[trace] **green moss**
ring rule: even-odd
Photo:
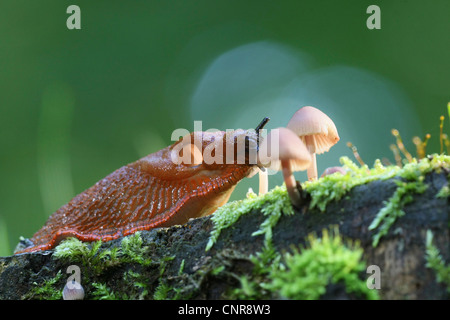
[[[124,296],[126,297],[122,297],[116,294],[104,284],[100,283],[92,283],[92,285],[95,289],[92,293],[93,299],[96,300],[121,300],[128,297]]]
[[[132,294],[132,297],[141,300],[145,299],[149,292],[150,288],[148,280],[146,276],[140,273],[131,270],[126,271],[123,276],[124,283],[126,283],[130,284],[133,288],[128,291]]]
[[[254,233],[253,235],[265,234],[266,243],[271,242],[272,233],[272,229],[275,225],[283,213],[289,215],[294,213],[293,209],[288,196],[284,185],[282,186],[277,186],[269,192],[261,196],[258,196],[251,191],[247,195],[246,199],[236,201],[228,203],[216,210],[211,219],[214,223],[214,227],[211,233],[209,241],[206,247],[207,252],[214,244],[218,238],[222,230],[227,228],[234,224],[241,216],[250,212],[253,210],[260,210],[267,218],[261,225],[259,230]]]
[[[385,180],[393,178],[397,176],[410,181],[417,181],[423,178],[424,175],[434,170],[440,172],[441,168],[450,168],[450,157],[445,155],[432,155],[427,158],[422,159],[418,161],[415,159],[410,163],[405,164],[403,168],[396,166],[383,166],[379,160],[375,161],[374,167],[370,169],[366,166],[361,167],[352,162],[348,157],[341,157],[340,161],[347,173],[343,175],[339,173],[328,175],[315,181],[308,181],[303,184],[303,188],[311,195],[312,200],[309,208],[318,208],[323,212],[329,202],[339,200],[356,186],[365,184],[372,181],[379,180]]]
[[[62,260],[71,263],[79,264],[90,272],[81,272],[87,277],[82,279],[87,287],[92,286],[89,296],[94,299],[106,300],[117,299],[144,299],[152,288],[152,282],[155,276],[161,276],[164,272],[167,261],[170,261],[174,257],[165,257],[158,261],[153,261],[149,256],[148,247],[144,245],[140,232],[137,232],[132,235],[123,238],[119,247],[110,246],[102,249],[102,242],[98,241],[90,243],[85,243],[75,238],[70,238],[65,240],[55,248],[53,258]],[[116,284],[129,294],[111,291],[106,284],[99,281],[108,269],[113,267],[126,265],[128,264],[123,274],[120,286]],[[145,271],[145,276],[135,270],[129,269],[130,267]],[[152,275],[150,280],[148,274]],[[155,270],[155,266],[160,268]]]
[[[413,195],[422,193],[427,189],[423,181],[426,174],[432,171],[440,172],[441,170],[450,168],[450,156],[434,154],[420,160],[414,159],[401,168],[397,166],[383,166],[380,160],[375,161],[373,168],[369,168],[367,165],[359,166],[346,157],[341,157],[340,161],[347,173],[345,175],[338,173],[331,174],[314,181],[305,181],[302,185],[303,190],[311,195],[310,209],[316,208],[323,212],[331,201],[338,201],[348,194],[354,187],[378,180],[382,181],[394,178],[401,179],[396,181],[398,188],[389,200],[385,202],[385,206],[380,210],[369,228],[371,230],[378,230],[373,239],[373,246],[377,245],[381,237],[385,235],[396,220],[405,214],[402,208],[413,200]],[[284,185],[276,187],[265,195],[258,196],[252,192],[247,193],[247,199],[231,202],[219,208],[212,217],[214,225],[206,250],[207,252],[217,240],[222,230],[231,226],[243,215],[255,210],[261,210],[267,218],[253,235],[259,235],[264,234],[266,247],[271,243],[272,231],[282,214],[293,214],[294,212]],[[450,189],[446,185],[436,196],[443,197],[448,196]]]
[[[54,259],[59,259],[72,262],[70,263],[80,263],[84,266],[88,267],[96,274],[100,274],[105,268],[119,263],[118,254],[118,249],[110,250],[99,250],[101,246],[102,242],[98,241],[91,243],[86,243],[74,238],[68,238],[60,243],[55,249],[53,256]]]
[[[58,300],[62,299],[62,290],[56,285],[63,276],[60,270],[55,277],[47,280],[40,284],[36,283],[33,283],[34,287],[32,289],[27,295],[27,296],[23,298],[27,299],[52,300]]]
[[[340,161],[347,173],[345,175],[338,173],[331,174],[314,181],[307,181],[302,184],[303,189],[311,195],[310,209],[317,208],[324,213],[329,202],[341,200],[348,192],[358,185],[362,185],[375,180],[385,180],[393,177],[399,172],[400,168],[396,166],[384,167],[378,159],[375,163],[374,168],[370,169],[366,166],[360,167],[355,164],[347,157],[341,157]]]
[[[450,189],[448,185],[446,185],[442,187],[436,196],[438,198],[448,198],[450,195]]]
[[[154,300],[164,300],[168,299],[168,293],[174,289],[165,283],[161,282],[155,290],[153,297]]]
[[[93,299],[98,300],[122,300],[137,299],[141,300],[147,298],[152,290],[153,284],[148,277],[148,274],[144,274],[128,269],[122,276],[123,283],[121,286],[124,292],[125,293],[115,292],[108,287],[105,283],[94,282],[92,285],[94,288],[92,295]],[[160,261],[159,270],[154,273],[159,275],[159,284],[154,291],[153,295],[153,299],[165,299],[167,292],[172,289],[161,282],[161,280],[165,270],[167,262],[173,260],[173,257],[165,257]],[[136,263],[140,263],[140,259],[136,260],[138,261],[132,260]],[[148,264],[144,261],[145,262],[140,265],[145,266]]]
[[[425,256],[426,262],[426,266],[431,269],[435,271],[436,275],[436,281],[440,283],[444,283],[447,287],[447,291],[450,292],[450,266],[445,266],[445,262],[441,255],[439,250],[433,243],[433,235],[431,231],[427,229],[426,246],[426,252]]]
[[[308,236],[309,246],[304,248],[293,248],[292,253],[286,253],[281,256],[268,248],[253,259],[255,266],[253,274],[249,277],[245,276],[241,277],[241,287],[233,292],[237,298],[250,299],[280,298],[295,299],[317,299],[324,295],[329,284],[343,284],[347,292],[356,296],[371,299],[378,299],[378,291],[368,289],[365,280],[360,278],[362,273],[365,269],[365,264],[362,260],[363,250],[356,244],[350,243],[344,243],[336,228],[332,233],[324,230],[321,239],[313,235]]]
[[[102,243],[100,240],[92,243],[86,243],[74,238],[69,238],[61,242],[55,249],[53,256],[54,259],[61,259],[75,263],[79,263],[90,268],[96,274],[100,274],[107,268],[123,263],[137,263],[146,266],[150,265],[152,263],[151,259],[146,258],[147,248],[143,243],[140,232],[137,232],[132,235],[122,238],[121,247],[114,247],[110,249],[106,249],[100,250]]]
[[[378,230],[373,239],[373,246],[377,245],[381,237],[386,234],[392,224],[400,217],[404,215],[403,207],[413,200],[413,194],[422,193],[427,189],[423,181],[426,174],[432,171],[440,172],[441,170],[450,168],[450,156],[434,154],[419,161],[415,159],[401,167],[395,166],[383,166],[380,160],[375,161],[373,168],[366,166],[359,166],[346,157],[341,157],[340,161],[347,173],[345,175],[338,173],[331,174],[314,181],[305,181],[302,185],[303,190],[311,195],[310,209],[316,208],[323,212],[331,201],[338,201],[348,194],[354,187],[378,180],[386,180],[394,178],[401,179],[396,181],[398,188],[390,199],[384,203],[385,205],[379,212],[370,226],[370,230]],[[214,225],[206,250],[207,252],[217,240],[222,230],[231,226],[243,215],[255,210],[261,210],[267,218],[253,235],[265,234],[265,243],[268,247],[272,237],[272,231],[282,214],[294,214],[285,186],[276,187],[265,195],[258,196],[252,192],[247,193],[247,199],[231,202],[219,208],[212,217]],[[436,195],[441,197],[446,196],[450,193],[448,187],[444,188]]]
[[[242,216],[254,210],[263,212],[265,219],[252,235],[264,235],[265,243],[260,252],[251,257],[254,267],[253,273],[247,276],[233,275],[234,279],[240,279],[241,287],[230,293],[233,298],[259,299],[272,298],[313,299],[321,296],[327,286],[334,283],[344,285],[348,292],[371,299],[377,297],[376,291],[368,291],[360,277],[364,264],[361,260],[362,252],[356,244],[345,244],[338,234],[324,232],[323,238],[309,237],[310,244],[308,248],[293,249],[291,253],[280,254],[274,250],[272,243],[272,231],[283,214],[295,214],[284,185],[276,187],[268,193],[262,196],[249,192],[246,199],[229,203],[219,208],[211,219],[215,223],[205,250],[209,250],[217,240],[222,230],[231,226]],[[61,243],[55,250],[54,257],[83,265],[93,270],[95,279],[90,279],[88,294],[97,299],[122,299],[126,298],[139,299],[150,297],[154,299],[171,299],[186,298],[195,295],[201,285],[211,277],[217,278],[230,276],[230,269],[214,258],[192,274],[183,274],[184,261],[181,261],[179,274],[163,281],[166,263],[172,257],[153,262],[149,257],[148,250],[138,232],[123,239],[120,247],[102,248],[101,241],[88,244],[75,239],[69,239]],[[426,173],[449,167],[450,157],[433,155],[418,162],[414,160],[401,168],[394,166],[383,166],[379,160],[375,162],[374,168],[370,169],[366,166],[360,167],[345,157],[341,158],[341,162],[347,171],[345,175],[335,174],[302,184],[303,190],[311,196],[310,208],[325,211],[328,204],[332,201],[337,201],[347,196],[349,191],[356,186],[376,180],[394,179],[397,189],[377,215],[370,228],[377,232],[374,236],[375,246],[386,233],[395,221],[404,214],[403,207],[413,199],[413,195],[425,191],[424,177]],[[131,296],[112,291],[100,280],[105,269],[130,262],[141,267],[131,270],[127,267],[122,280],[126,283],[117,291],[131,292]],[[151,280],[148,273],[140,273],[153,268]],[[438,195],[443,196],[446,191],[441,190]]]
[[[373,247],[377,246],[381,237],[387,234],[388,230],[398,218],[402,217],[405,213],[402,209],[404,206],[414,200],[413,195],[423,193],[427,187],[423,182],[426,174],[432,171],[440,172],[443,169],[448,169],[450,165],[450,157],[445,155],[432,155],[427,158],[422,159],[419,163],[415,158],[411,163],[406,164],[403,168],[398,171],[397,175],[405,181],[395,181],[398,187],[391,198],[386,202],[384,207],[380,210],[374,220],[369,227],[369,230],[374,230],[379,228],[378,233],[375,234],[373,238]],[[442,195],[442,188],[437,195],[438,196]]]
[[[405,215],[405,213],[402,209],[405,205],[413,201],[413,194],[422,193],[425,191],[427,186],[423,182],[423,176],[417,181],[409,182],[395,181],[398,187],[394,193],[385,204],[385,205],[378,213],[374,220],[369,226],[369,230],[374,230],[378,228],[380,229],[373,237],[373,246],[376,247],[379,242],[381,237],[387,234],[389,229],[397,219]]]
[[[185,260],[183,259],[180,264],[177,275],[171,277],[165,278],[162,277],[165,270],[165,266],[160,267],[160,275],[159,282],[153,293],[153,300],[186,300],[191,298],[191,296],[197,292],[201,286],[201,283],[205,277],[205,273],[203,269],[196,270],[193,274],[188,274],[184,273]]]
[[[143,246],[143,241],[139,231],[134,234],[124,238],[121,243],[121,252],[122,257],[121,257],[124,262],[137,263],[146,266],[150,265],[152,263],[152,259],[146,258],[148,247]]]

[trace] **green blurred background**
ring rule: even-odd
[[[31,237],[44,223],[49,215],[76,195],[116,169],[145,155],[169,145],[172,131],[177,128],[193,129],[193,120],[203,120],[203,129],[254,128],[264,116],[272,117],[267,129],[285,125],[300,106],[313,105],[327,113],[335,122],[342,140],[326,154],[318,156],[319,171],[337,164],[341,155],[353,156],[345,143],[350,140],[370,166],[376,158],[394,159],[388,145],[395,142],[389,130],[397,127],[411,152],[414,148],[411,139],[415,134],[422,137],[428,132],[433,136],[428,150],[438,151],[439,116],[446,113],[446,106],[450,98],[449,82],[450,66],[450,1],[444,0],[365,1],[361,0],[229,1],[78,1],[44,0],[40,1],[1,0],[0,7],[0,255],[10,255],[20,236]],[[68,30],[66,8],[74,3],[81,8],[81,30]],[[366,8],[373,3],[381,8],[381,30],[368,30]],[[242,198],[249,187],[257,188],[257,177],[241,182],[231,199]],[[282,182],[281,176],[271,176],[271,187]],[[297,179],[304,179],[303,173],[297,173]]]

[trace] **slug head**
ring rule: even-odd
[[[199,131],[188,134],[172,145],[153,154],[148,155],[138,161],[140,169],[148,172],[154,174],[158,171],[158,175],[167,179],[185,178],[204,172],[209,171],[209,175],[218,174],[227,166],[247,166],[250,172],[257,164],[257,153],[259,146],[259,140],[260,130],[267,122],[269,118],[265,118],[255,130],[244,130],[240,129],[234,130],[207,132]]]

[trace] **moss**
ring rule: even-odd
[[[150,265],[152,263],[151,259],[146,258],[147,248],[143,243],[140,232],[137,232],[132,235],[123,238],[121,242],[121,247],[114,247],[110,249],[106,249],[100,250],[102,243],[100,240],[92,243],[86,243],[74,238],[70,238],[65,240],[55,248],[53,256],[54,259],[60,259],[72,262],[73,263],[80,263],[85,266],[90,268],[96,274],[100,274],[107,268],[124,263],[137,263],[146,266]]]
[[[115,291],[108,287],[107,283],[95,282],[91,284],[94,289],[90,295],[94,300],[136,300],[134,299],[142,300],[147,298],[150,290],[151,290],[151,285],[148,280],[147,275],[142,274],[129,269],[123,273],[122,277],[122,281],[120,287],[122,292]],[[116,286],[117,288],[117,281]]]
[[[23,298],[28,299],[51,300],[58,300],[62,299],[62,290],[56,284],[61,280],[62,276],[61,270],[59,270],[55,277],[47,280],[40,284],[36,283],[37,282],[33,283],[34,286],[28,294]]]
[[[436,196],[438,198],[448,198],[450,195],[450,189],[448,185],[446,185],[442,187]]]
[[[402,217],[405,213],[402,209],[407,204],[413,201],[413,195],[423,193],[426,189],[424,182],[424,178],[426,174],[432,171],[441,172],[441,170],[447,170],[450,166],[450,157],[446,155],[437,155],[435,154],[421,160],[413,159],[401,168],[397,166],[383,166],[379,160],[376,161],[374,166],[371,170],[366,166],[359,167],[346,157],[342,157],[340,161],[348,173],[344,175],[336,173],[317,180],[312,182],[305,182],[304,189],[311,194],[312,200],[309,208],[316,207],[325,212],[326,207],[329,202],[339,200],[353,188],[356,186],[377,180],[385,180],[395,178],[401,179],[395,182],[398,187],[392,196],[384,203],[384,207],[380,210],[374,220],[369,227],[369,230],[379,229],[373,237],[373,247],[377,246],[382,236],[386,235],[389,229],[399,217]],[[448,195],[448,188],[443,187],[437,195],[442,197]]]
[[[53,255],[53,259],[60,259],[69,263],[78,263],[90,271],[82,274],[90,275],[91,278],[84,278],[84,282],[88,288],[93,287],[88,292],[90,297],[94,299],[104,300],[119,299],[144,299],[153,289],[153,282],[158,276],[161,277],[165,271],[166,263],[174,258],[172,257],[164,257],[157,261],[153,261],[149,256],[149,247],[144,245],[140,232],[137,232],[132,235],[123,238],[119,247],[110,246],[102,249],[102,242],[85,243],[75,238],[66,239],[57,246]],[[115,287],[123,288],[122,292],[127,292],[127,294],[113,291],[104,283],[100,281],[108,269],[120,266],[126,269],[123,273],[122,279],[115,279]]]
[[[422,159],[419,162],[415,159],[398,171],[397,175],[405,181],[395,181],[398,187],[392,197],[386,202],[384,207],[380,210],[374,220],[369,227],[369,231],[379,228],[379,232],[375,234],[373,238],[373,247],[377,246],[381,237],[387,234],[389,229],[399,217],[402,217],[405,213],[402,209],[404,206],[414,200],[413,195],[423,193],[427,187],[423,182],[426,174],[432,171],[439,172],[444,169],[447,170],[450,165],[450,157],[445,155],[432,155],[427,158]],[[436,196],[442,196],[442,188]]]
[[[436,281],[439,283],[444,283],[447,287],[447,292],[450,292],[450,266],[445,266],[445,262],[441,255],[439,250],[433,243],[433,235],[431,231],[427,229],[426,246],[426,252],[425,256],[426,262],[426,266],[431,269],[435,271],[436,275]]]
[[[329,202],[341,200],[346,194],[356,186],[365,184],[377,180],[385,180],[393,177],[399,172],[400,168],[396,166],[384,167],[378,159],[375,163],[374,168],[370,169],[366,166],[359,167],[347,157],[341,157],[340,161],[347,173],[344,175],[340,173],[331,174],[314,181],[307,181],[302,184],[303,188],[310,194],[311,198],[310,209],[317,208],[324,213]]]
[[[95,289],[92,293],[93,299],[96,300],[121,300],[128,297],[124,296],[126,297],[121,297],[117,295],[110,289],[105,285],[107,284],[97,283],[92,283],[92,285]]]
[[[311,195],[312,200],[310,204],[310,208],[317,208],[324,212],[328,203],[339,200],[356,186],[365,184],[372,181],[379,180],[385,180],[398,177],[411,181],[418,181],[422,179],[424,175],[434,170],[439,172],[444,168],[448,169],[450,166],[450,156],[436,154],[420,160],[414,159],[402,168],[395,166],[383,166],[379,160],[376,160],[373,168],[369,169],[367,165],[359,166],[354,163],[347,157],[341,157],[340,161],[347,173],[344,175],[336,173],[326,176],[315,181],[308,181],[303,184],[304,189]]]
[[[133,263],[137,263],[144,266],[148,266],[152,263],[152,259],[146,258],[148,247],[143,246],[143,241],[139,231],[134,234],[124,238],[121,243],[121,249],[122,259],[125,262]]]
[[[197,295],[200,287],[217,281],[223,284],[223,279],[239,279],[240,288],[227,293],[227,297],[252,299],[275,298],[310,299],[321,296],[329,284],[343,284],[348,292],[371,299],[377,297],[376,291],[367,291],[364,283],[360,278],[364,264],[361,260],[362,250],[355,244],[346,244],[337,233],[324,233],[323,238],[309,237],[309,248],[294,248],[291,253],[280,254],[274,250],[272,242],[272,231],[283,214],[290,215],[295,214],[284,185],[276,187],[261,197],[250,191],[245,199],[229,203],[218,209],[211,218],[214,226],[205,250],[209,250],[217,240],[222,230],[231,226],[242,216],[254,210],[263,212],[265,219],[252,235],[264,235],[265,242],[260,252],[248,259],[255,266],[251,275],[234,274],[231,267],[226,264],[233,259],[220,260],[221,250],[209,261],[200,264],[200,268],[189,274],[183,273],[185,260],[181,261],[178,274],[169,278],[164,278],[166,263],[174,257],[168,257],[154,262],[149,257],[149,249],[144,244],[139,232],[122,240],[120,247],[104,246],[99,242],[88,244],[75,239],[69,239],[61,243],[55,250],[54,258],[81,264],[93,271],[93,279],[89,279],[87,296],[97,299],[141,299],[145,298],[162,299],[187,299]],[[344,175],[336,173],[302,185],[305,192],[311,196],[310,208],[325,211],[329,202],[339,200],[348,195],[349,191],[356,186],[376,180],[394,179],[397,189],[378,214],[371,225],[371,229],[377,232],[374,236],[374,245],[378,242],[396,220],[404,214],[402,207],[413,199],[413,194],[425,191],[424,176],[427,172],[449,169],[450,157],[433,155],[420,161],[413,160],[402,168],[395,166],[384,166],[377,160],[372,170],[365,166],[360,167],[345,157],[340,160],[348,173]],[[105,270],[117,266],[124,269],[121,279],[115,279],[114,292],[102,281]]]
[[[170,299],[174,300],[183,299],[188,299],[188,296],[183,296],[183,290],[182,286],[174,287],[170,286],[167,282],[162,280],[162,276],[165,270],[165,267],[160,269],[160,273],[161,277],[160,277],[158,285],[154,291],[153,296],[153,300],[165,300]],[[184,274],[185,260],[183,259],[180,264],[176,278],[187,278],[187,275]]]
[[[174,289],[165,283],[161,282],[156,289],[153,295],[153,299],[156,300],[164,300],[168,299],[168,295],[171,290],[173,290]]]
[[[450,168],[450,156],[433,154],[421,160],[413,159],[402,167],[396,166],[383,166],[380,160],[375,161],[373,168],[369,168],[367,165],[359,166],[346,157],[341,157],[340,161],[347,174],[335,173],[313,181],[302,182],[302,189],[311,196],[310,209],[318,208],[323,213],[331,201],[338,201],[348,194],[354,187],[378,180],[398,179],[401,181],[396,181],[398,188],[390,199],[384,203],[385,205],[379,212],[370,226],[370,230],[378,230],[373,239],[373,246],[377,245],[381,237],[385,235],[394,222],[400,217],[404,215],[402,208],[413,200],[413,194],[422,193],[427,189],[424,183],[424,176],[431,171],[439,172]],[[268,247],[272,237],[272,230],[283,213],[289,215],[294,213],[284,185],[276,187],[265,195],[258,196],[252,192],[248,193],[246,199],[228,203],[217,210],[212,217],[214,225],[206,250],[207,252],[217,240],[222,230],[231,226],[243,215],[254,210],[261,210],[267,218],[253,235],[265,234],[265,243]],[[444,188],[436,195],[441,197],[449,195],[448,187]]]
[[[427,186],[423,183],[422,178],[417,181],[409,182],[395,181],[398,187],[394,193],[385,204],[385,205],[378,213],[374,220],[369,226],[369,230],[374,230],[378,228],[380,229],[373,237],[373,246],[376,247],[380,241],[381,237],[387,234],[389,229],[397,219],[405,215],[405,213],[402,209],[405,205],[413,201],[413,194],[422,193],[425,191]]]
[[[246,199],[236,201],[228,203],[216,210],[211,219],[214,223],[214,227],[211,234],[205,250],[208,251],[214,244],[217,240],[222,230],[227,228],[234,224],[241,216],[250,212],[253,210],[260,210],[267,218],[261,225],[259,230],[252,234],[255,235],[265,234],[266,243],[271,242],[272,233],[272,229],[276,224],[283,213],[289,215],[295,214],[294,212],[284,185],[282,186],[277,186],[269,192],[261,196],[258,196],[250,190]]]
[[[365,268],[365,264],[362,260],[363,251],[358,245],[350,242],[345,244],[336,227],[331,233],[324,229],[321,239],[313,235],[308,236],[309,247],[299,248],[293,248],[292,253],[286,253],[281,256],[269,247],[253,258],[255,268],[252,275],[241,277],[241,288],[234,291],[235,297],[246,299],[284,298],[291,299],[318,299],[326,293],[327,287],[331,284],[343,284],[348,294],[369,299],[378,299],[378,291],[368,289],[365,280],[360,277]]]
[[[56,247],[53,255],[53,259],[69,261],[72,263],[81,263],[83,266],[88,267],[92,270],[94,274],[101,274],[103,270],[111,266],[119,263],[118,254],[118,248],[107,250],[99,250],[101,246],[102,242],[98,241],[91,243],[86,243],[74,238],[68,238]]]

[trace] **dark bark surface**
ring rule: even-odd
[[[384,204],[392,195],[397,187],[393,179],[373,182],[355,187],[342,200],[330,203],[325,212],[309,209],[308,201],[294,216],[283,215],[273,231],[273,243],[278,252],[289,251],[292,246],[304,245],[308,234],[314,232],[320,236],[322,230],[337,225],[342,236],[359,242],[364,251],[364,259],[367,265],[378,265],[381,271],[381,282],[380,297],[384,299],[448,299],[447,286],[436,282],[436,271],[426,267],[425,248],[427,230],[432,230],[435,243],[445,261],[449,262],[449,211],[448,198],[437,198],[436,194],[448,183],[446,174],[431,173],[424,178],[428,188],[423,194],[414,194],[414,200],[403,208],[406,214],[397,220],[375,248],[372,244],[373,236],[376,231],[370,231],[368,227]],[[204,251],[214,224],[209,217],[192,220],[187,225],[142,232],[143,245],[148,247],[147,254],[153,263],[145,265],[128,261],[103,268],[101,272],[94,272],[87,266],[81,266],[82,280],[86,294],[86,299],[95,298],[93,282],[106,284],[110,290],[116,294],[115,298],[153,298],[153,293],[162,282],[180,288],[178,297],[197,299],[218,299],[226,297],[230,289],[239,286],[239,276],[252,273],[253,264],[247,257],[261,251],[264,244],[264,236],[251,236],[266,218],[260,211],[253,211],[244,215],[231,227],[223,230],[218,240],[210,251]],[[62,290],[68,276],[65,269],[74,262],[52,258],[53,251],[47,251],[0,258],[0,299],[30,299],[47,298],[36,293],[35,289],[44,286],[45,282],[55,277],[59,270],[63,274],[52,286],[57,290]],[[338,285],[329,286],[323,298],[331,299],[354,298]],[[101,250],[120,245],[120,239],[102,244]],[[132,281],[123,280],[127,272],[135,275]],[[144,285],[136,285],[137,279]],[[173,292],[168,297],[177,297]],[[215,272],[219,266],[223,271]]]

